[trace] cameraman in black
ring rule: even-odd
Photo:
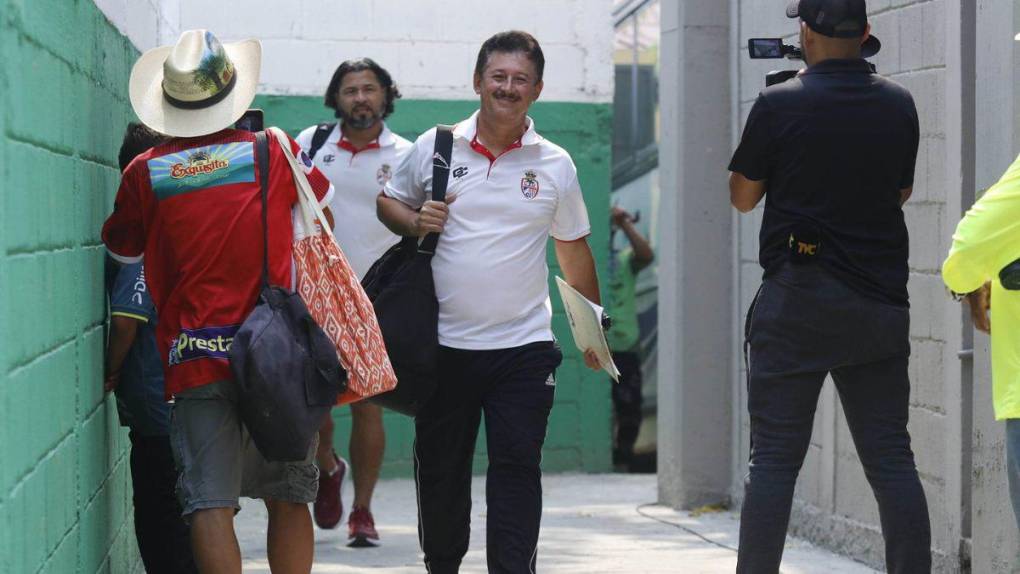
[[[865,0],[796,0],[786,9],[789,18],[800,18],[800,42],[808,67],[795,78],[763,90],[750,112],[741,141],[729,165],[731,203],[741,212],[749,212],[765,197],[764,217],[760,233],[760,262],[764,270],[764,281],[748,313],[746,335],[749,346],[748,400],[752,445],[741,520],[737,573],[778,573],[796,480],[809,445],[817,399],[827,374],[834,380],[864,470],[878,502],[889,573],[928,573],[931,567],[929,517],[907,430],[910,385],[909,378],[908,235],[901,206],[911,194],[919,139],[918,119],[913,99],[905,88],[876,74],[863,57],[873,55],[881,45],[870,34]]]

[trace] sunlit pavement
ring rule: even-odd
[[[557,475],[544,478],[545,506],[538,555],[538,571],[558,574],[623,573],[718,573],[735,571],[738,526],[736,512],[712,512],[695,515],[652,504],[656,499],[655,475],[609,475]],[[346,518],[335,531],[316,530],[315,573],[344,574],[369,571],[384,574],[425,573],[417,541],[414,483],[409,480],[390,480],[379,483],[372,507],[383,545],[369,549],[346,548]],[[782,572],[786,574],[860,574],[877,572],[853,561],[793,539],[788,539]],[[265,540],[266,515],[259,501],[245,500],[236,521],[246,573],[269,573]],[[485,573],[485,530],[484,477],[474,478],[471,545],[460,572]],[[345,484],[344,503],[351,501],[350,484]]]

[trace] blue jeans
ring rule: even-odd
[[[1020,528],[1020,419],[1007,419],[1006,424],[1006,435],[1007,473],[1010,496],[1015,517],[1019,530]]]

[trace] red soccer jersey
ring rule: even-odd
[[[253,133],[229,129],[208,136],[173,139],[138,156],[124,172],[113,212],[104,225],[102,239],[113,257],[126,263],[145,257],[146,281],[158,313],[157,342],[164,367],[167,399],[187,389],[232,377],[227,356],[234,335],[255,304],[260,289],[263,257],[260,188]],[[292,243],[293,233],[291,211],[298,198],[290,164],[275,138],[269,136],[270,160],[268,195],[268,218],[270,283],[291,287]],[[305,171],[321,205],[328,204],[332,190],[329,182],[305,157],[296,142],[290,141],[292,151],[305,165]]]

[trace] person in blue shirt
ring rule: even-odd
[[[164,397],[164,377],[155,337],[156,311],[146,286],[143,262],[121,266],[107,258],[106,285],[109,299],[110,323],[103,390],[115,392],[121,425],[129,427],[131,444],[130,465],[134,493],[133,497],[136,538],[146,571],[150,573],[185,574],[197,573],[189,541],[189,530],[181,515],[181,511],[175,492],[177,472],[169,440],[170,406]],[[164,137],[139,124],[131,123],[126,131],[120,152],[120,165],[122,172],[135,156],[162,142]]]

